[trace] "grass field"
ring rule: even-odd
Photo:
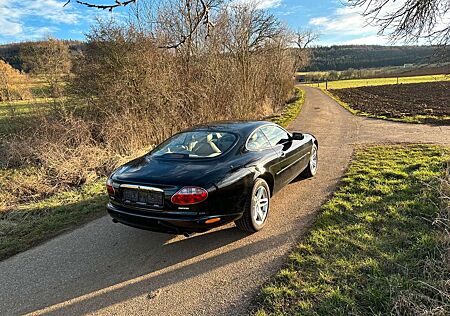
[[[35,110],[48,108],[54,103],[55,99],[51,98],[36,98],[31,100],[23,100],[7,102],[0,102],[0,117],[5,116],[9,116],[29,114]]]
[[[393,84],[397,84],[397,79],[398,78],[374,78],[370,79],[354,79],[333,81],[329,81],[327,87],[329,89],[339,89],[359,87],[368,86],[372,86]],[[450,80],[450,76],[442,75],[430,75],[426,76],[400,77],[398,80],[398,84],[418,83],[425,82],[446,81]],[[314,87],[319,87],[325,89],[326,85],[325,81],[320,83],[308,84],[306,85]]]
[[[333,196],[321,209],[320,214],[308,236],[290,255],[288,264],[261,290],[257,315],[430,315],[450,315],[449,289],[450,269],[448,252],[449,234],[434,221],[438,215],[440,202],[438,189],[440,185],[439,178],[443,177],[446,161],[450,160],[449,149],[428,145],[376,146],[358,150],[338,189]]]

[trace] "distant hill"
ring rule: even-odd
[[[429,46],[388,46],[366,45],[342,45],[344,46],[317,47],[309,48],[311,53],[311,65],[298,71],[324,71],[335,70],[339,71],[346,70],[350,68],[359,69],[395,66],[402,66],[406,64],[423,64],[439,62],[450,62],[450,48],[446,52],[447,59],[440,58],[436,62],[436,48]],[[20,56],[21,48],[31,45],[37,42],[22,42],[3,45],[0,45],[0,59],[3,59],[17,69],[22,70],[22,62]],[[67,42],[72,55],[77,55],[83,48],[85,42],[68,40]]]
[[[346,45],[344,46],[316,47],[310,48],[311,54],[311,62],[310,66],[299,70],[307,71],[345,70],[351,68],[358,69],[382,67],[393,66],[401,66],[405,64],[421,64],[450,61],[448,56],[450,56],[448,47],[445,55],[448,57],[442,59],[442,51],[437,51],[436,47],[426,46],[388,46],[366,45]],[[436,57],[437,53],[440,57]]]
[[[0,45],[0,58],[8,63],[15,68],[19,70],[23,70],[22,67],[22,61],[20,55],[21,50],[25,47],[34,45],[40,42],[21,42],[19,43],[15,43]],[[69,45],[69,49],[72,55],[75,55],[81,51],[83,47],[84,43],[80,41],[68,40],[63,40]]]

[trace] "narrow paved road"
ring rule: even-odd
[[[331,194],[349,163],[355,145],[365,143],[415,142],[450,144],[450,127],[439,127],[396,123],[353,116],[320,91],[306,86],[306,101],[300,116],[291,124],[290,129],[314,133],[319,140],[320,164],[319,174],[313,179],[294,182],[277,194],[273,201],[268,225],[259,233],[248,236],[236,229],[231,225],[190,238],[147,232],[112,223],[106,216],[0,263],[0,315],[12,315],[25,313],[66,315],[93,314],[140,315],[245,315],[253,297],[264,281],[281,267],[288,252],[311,224],[319,207]]]

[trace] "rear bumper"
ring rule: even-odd
[[[161,212],[152,212],[138,211],[121,207],[108,203],[107,210],[110,216],[118,222],[133,227],[152,231],[176,234],[199,232],[203,232],[216,227],[224,225],[241,217],[243,213],[216,215],[187,215],[173,214]],[[205,221],[214,218],[220,218],[220,221],[210,224],[206,224]]]

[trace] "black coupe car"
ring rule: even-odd
[[[274,194],[302,173],[306,177],[312,177],[317,173],[318,151],[318,142],[314,136],[297,132],[291,133],[273,123],[261,121],[225,121],[197,126],[174,135],[147,154],[120,167],[108,179],[106,185],[110,199],[107,209],[113,220],[134,227],[167,233],[188,235],[194,232],[201,232],[234,221],[238,228],[251,232],[255,232],[263,228],[269,215],[270,199]]]

